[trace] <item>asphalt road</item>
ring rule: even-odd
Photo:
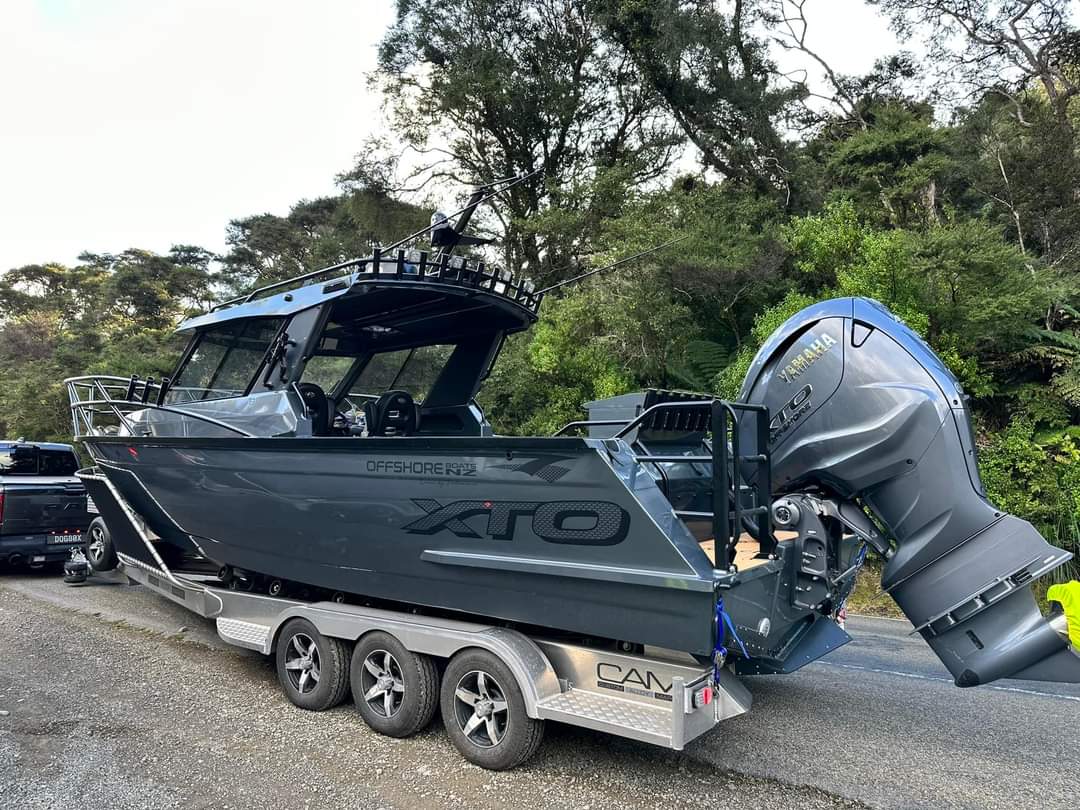
[[[284,700],[268,659],[222,644],[211,624],[142,589],[106,582],[73,589],[52,576],[6,576],[0,579],[0,710],[0,726],[0,807],[445,807],[450,804],[480,807],[653,807],[826,808],[855,806],[941,808],[1075,808],[1080,791],[1080,686],[1011,682],[968,690],[957,689],[926,647],[899,621],[853,618],[848,625],[856,641],[792,677],[747,679],[756,703],[750,714],[727,722],[679,754],[605,735],[551,724],[538,757],[514,772],[494,774],[462,762],[438,723],[411,740],[393,740],[371,733],[348,704],[323,715],[300,711]]]

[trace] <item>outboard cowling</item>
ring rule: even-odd
[[[1056,625],[1044,619],[1029,588],[1033,580],[1066,562],[1072,554],[1049,544],[1030,523],[1003,512],[987,500],[979,475],[971,424],[961,386],[924,341],[878,302],[849,297],[816,304],[793,316],[770,337],[752,362],[739,399],[767,406],[771,415],[770,442],[774,488],[780,493],[820,488],[867,508],[893,538],[881,582],[961,686],[972,686],[1003,678],[1080,682],[1080,659]]]

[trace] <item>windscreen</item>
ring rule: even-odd
[[[166,402],[176,403],[232,397],[244,395],[259,369],[267,350],[281,326],[282,318],[258,318],[233,321],[201,333],[194,349],[168,391]]]
[[[356,357],[351,357],[317,354],[309,359],[304,369],[301,381],[319,385],[326,392],[333,391],[348,374],[356,361]]]

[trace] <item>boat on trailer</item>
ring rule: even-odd
[[[463,754],[486,767],[511,767],[532,750],[540,720],[557,719],[678,748],[714,724],[750,707],[738,675],[791,673],[850,640],[835,621],[869,548],[887,560],[888,588],[962,686],[1003,677],[1080,680],[1080,661],[1065,639],[1063,617],[1031,613],[1030,581],[1069,559],[1016,517],[942,540],[938,512],[915,525],[910,500],[929,505],[929,478],[912,479],[916,443],[967,417],[962,405],[937,404],[955,380],[910,331],[873,302],[844,299],[799,314],[762,348],[738,402],[663,390],[593,404],[592,416],[547,437],[495,436],[475,398],[507,338],[535,323],[543,295],[528,281],[446,250],[376,250],[367,257],[256,290],[180,325],[189,342],[173,374],[165,378],[90,376],[67,379],[74,429],[95,463],[80,474],[108,526],[125,572],[216,622],[223,638],[277,656],[282,686],[297,705],[324,709],[343,698],[350,682],[347,645],[352,645],[352,689],[365,720],[381,731],[404,736],[431,717],[438,674],[431,657],[450,659],[441,696],[445,721]],[[958,429],[930,444],[967,488],[933,487],[941,498],[967,499],[977,480]],[[897,349],[899,384],[858,385],[856,404],[824,411],[864,369],[880,374]],[[527,740],[506,732],[516,705]]]
[[[615,438],[494,436],[474,398],[507,335],[532,325],[541,300],[526,285],[457,257],[436,263],[400,252],[359,262],[349,276],[296,288],[288,283],[186,322],[179,331],[192,337],[175,374],[167,381],[92,378],[70,381],[82,440],[105,478],[163,542],[213,562],[236,587],[275,592],[313,589],[443,610],[711,656],[714,616],[719,573],[684,520],[712,522],[703,512],[676,514],[654,476],[642,472],[643,456],[621,439],[633,432],[678,443],[680,458],[670,463],[658,455],[652,465],[678,464],[703,442],[715,409],[711,401],[676,399],[654,405],[648,417],[631,421]],[[767,523],[764,506],[743,510]],[[126,554],[142,544],[117,537]],[[761,560],[772,570],[782,567],[782,560]],[[674,413],[670,428],[657,420]]]

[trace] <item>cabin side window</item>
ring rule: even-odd
[[[419,403],[424,400],[455,347],[449,344],[437,344],[414,348],[385,351],[371,355],[348,388],[345,397],[355,399],[357,404],[376,397],[389,390],[405,390]],[[319,349],[308,361],[303,373],[302,382],[315,383],[326,392],[336,391],[351,376],[359,358],[363,356],[359,350],[344,354],[335,339],[324,339]]]
[[[226,323],[202,332],[187,360],[176,376],[166,398],[168,403],[179,403],[237,397],[245,394],[261,366],[267,350],[281,326],[282,318],[254,318]]]
[[[454,349],[453,345],[437,344],[374,354],[351,386],[350,394],[354,396],[376,396],[388,390],[402,390],[408,392],[416,402],[423,402]]]

